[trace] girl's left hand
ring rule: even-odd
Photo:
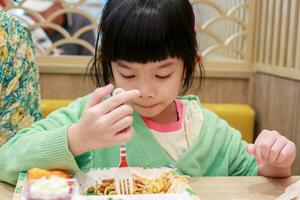
[[[248,144],[247,149],[248,152],[256,157],[257,162],[259,166],[269,165],[280,168],[287,168],[291,166],[294,161],[296,157],[296,147],[294,143],[285,137],[281,135],[276,131],[263,130],[257,138],[254,144]]]

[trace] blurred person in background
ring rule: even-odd
[[[41,118],[40,109],[40,98],[39,75],[38,68],[35,62],[35,52],[30,30],[14,18],[4,11],[0,9],[0,148],[21,129],[27,127]],[[1,6],[4,6],[4,1],[1,0]]]
[[[14,16],[16,17],[23,22],[24,22],[25,27],[26,26],[31,30],[32,36],[33,41],[36,49],[36,54],[44,54],[51,48],[53,44],[43,29],[39,27],[35,26],[34,26],[36,22],[26,13],[24,9],[16,8],[14,8],[14,1],[8,0],[0,0],[0,9],[2,9],[6,10],[9,14]],[[55,48],[54,48],[51,53],[51,54],[55,55],[59,55],[59,51]]]
[[[52,20],[52,24],[53,23],[60,26],[66,30],[71,36],[75,34],[80,29],[91,24],[91,21],[85,17],[79,14],[75,13],[65,13],[58,16]],[[24,2],[23,7],[32,10],[41,14],[46,21],[50,15],[59,10],[64,8],[62,2],[53,0],[28,0]],[[60,54],[67,55],[92,55],[92,52],[91,52],[83,46],[75,44],[64,44],[58,47],[61,51],[60,50]],[[95,42],[95,35],[94,30],[89,30],[80,35],[79,39],[84,40],[93,46],[94,46]],[[44,28],[47,34],[53,43],[64,38],[65,37],[58,32],[50,28]]]

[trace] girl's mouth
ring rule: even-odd
[[[158,105],[158,104],[147,105],[143,105],[135,104],[136,105],[139,107],[146,109],[149,109],[154,107]]]

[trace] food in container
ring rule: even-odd
[[[169,200],[199,200],[199,197],[195,194],[187,183],[187,177],[178,175],[174,169],[166,168],[153,169],[135,168],[130,168],[135,178],[135,189],[133,194],[127,195],[116,195],[115,188],[113,181],[118,168],[102,169],[91,169],[90,171],[83,173],[84,172],[75,173],[73,176],[60,170],[45,170],[35,168],[26,173],[20,173],[14,196],[14,200],[38,200],[50,199],[55,200],[90,200],[106,200],[110,199],[117,200],[162,200],[160,199]],[[100,186],[104,188],[101,189],[95,189]]]
[[[41,199],[46,200],[64,200],[71,199],[72,193],[74,190],[73,186],[75,185],[74,180],[70,179],[73,177],[71,175],[61,170],[46,170],[38,168],[34,168],[28,171],[28,178],[25,195],[26,199],[33,200],[37,200]]]
[[[74,176],[78,180],[79,184],[80,193],[87,199],[101,199],[105,200],[110,197],[114,199],[118,199],[121,197],[125,199],[138,200],[142,200],[150,199],[148,200],[162,199],[166,200],[173,199],[179,200],[183,199],[188,200],[198,200],[199,198],[192,190],[188,184],[188,177],[177,174],[175,169],[165,168],[146,169],[142,168],[130,168],[134,176],[134,190],[133,194],[127,195],[117,195],[115,187],[113,183],[114,182],[114,178],[118,168],[112,168],[108,169],[104,169],[100,170],[96,169],[93,169],[86,173],[79,173]]]
[[[147,177],[142,174],[142,172],[133,171],[134,183],[134,187],[132,195],[133,194],[152,194],[165,193],[169,193],[171,188],[171,183],[174,182],[173,171],[166,171],[161,174],[158,178]],[[96,183],[88,188],[86,192],[86,194],[91,195],[117,195],[115,184],[115,179],[113,178],[107,178],[109,179],[104,179],[100,181],[96,181]]]

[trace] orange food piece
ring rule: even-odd
[[[47,178],[51,176],[51,172],[50,171],[38,168],[33,168],[28,171],[28,176],[29,180],[33,180],[38,179],[42,177],[47,177]]]
[[[33,168],[28,171],[28,177],[30,181],[38,179],[43,177],[50,178],[52,176],[57,176],[63,178],[68,179],[72,177],[71,175],[62,170],[55,169],[51,170],[47,170],[38,168]]]
[[[64,171],[62,170],[54,169],[56,170],[50,170],[51,174],[52,175],[67,179],[72,178],[72,176]]]

